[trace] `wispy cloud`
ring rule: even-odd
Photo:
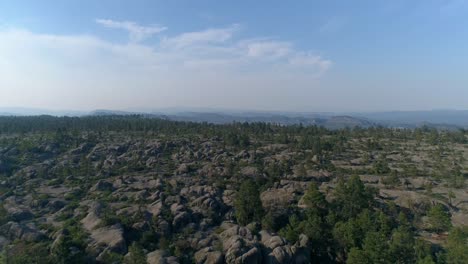
[[[320,56],[309,53],[298,53],[291,57],[288,61],[291,66],[297,69],[307,69],[318,77],[325,73],[333,65],[332,61],[324,59]]]
[[[144,29],[133,22],[117,23],[100,21],[110,27],[128,29],[133,41],[122,44],[109,41],[94,35],[63,35],[35,33],[25,29],[0,29],[0,105],[27,105],[40,107],[51,105],[61,108],[131,107],[136,105],[153,106],[170,106],[184,104],[194,106],[256,107],[258,101],[242,99],[245,93],[257,98],[273,92],[280,98],[303,92],[332,66],[331,61],[309,51],[297,49],[292,42],[265,38],[247,39],[239,38],[237,32],[241,30],[238,25],[181,33],[162,37],[159,43],[145,43],[140,41],[151,35],[163,32],[162,28]],[[262,107],[268,108],[269,103],[282,103],[266,98]],[[200,101],[200,93],[204,99]]]
[[[278,58],[286,56],[292,53],[292,43],[288,42],[280,41],[254,41],[247,44],[247,52],[248,56],[255,57],[261,57]]]
[[[133,42],[139,42],[144,40],[154,35],[163,31],[167,30],[167,27],[159,26],[141,26],[134,22],[128,21],[116,21],[108,19],[96,19],[96,23],[108,28],[121,29],[128,31],[130,40]]]
[[[191,32],[183,33],[179,35],[173,37],[165,38],[162,43],[163,46],[168,46],[178,48],[182,48],[194,45],[212,44],[216,44],[223,43],[231,39],[234,33],[240,29],[239,24],[235,24],[225,28],[212,28],[200,31]]]

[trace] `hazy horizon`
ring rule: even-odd
[[[432,109],[406,110],[394,109],[396,110],[373,111],[292,111],[273,109],[269,109],[263,110],[259,109],[219,108],[180,106],[157,108],[136,108],[114,109],[107,108],[85,109],[77,110],[79,109],[45,108],[15,107],[0,107],[0,114],[35,114],[54,114],[61,115],[65,114],[78,115],[85,115],[90,113],[103,111],[128,113],[169,114],[196,113],[207,113],[234,114],[263,114],[288,114],[292,115],[297,114],[329,114],[333,115],[360,114],[398,113],[420,113],[457,112],[468,112],[468,109]]]
[[[464,69],[468,68],[468,36],[468,2],[463,0],[399,1],[355,1],[348,3],[337,1],[297,1],[293,3],[270,1],[224,3],[217,1],[98,1],[87,0],[78,2],[31,1],[0,2],[0,108],[17,107],[46,109],[57,111],[88,111],[103,109],[126,111],[130,109],[193,108],[256,111],[311,112],[362,112],[421,111],[437,109],[467,109],[468,101],[467,76]]]

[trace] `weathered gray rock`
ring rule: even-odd
[[[145,163],[146,167],[153,167],[157,165],[159,160],[157,157],[151,157],[147,159]]]
[[[158,178],[159,179],[155,179],[149,180],[146,184],[147,188],[152,189],[162,189],[163,185],[163,184],[162,180]]]
[[[280,189],[275,188],[271,188],[261,193],[260,197],[262,202],[263,207],[270,211],[282,210],[289,207],[292,204],[296,202],[295,199],[295,193],[285,189],[279,188]]]
[[[123,254],[127,252],[127,246],[124,237],[124,232],[123,228],[119,223],[114,225],[100,228],[93,231],[90,236],[91,240],[88,246],[92,251],[97,252],[104,252],[105,250],[109,251]]]
[[[180,192],[180,195],[187,197],[197,197],[202,196],[206,194],[215,195],[217,192],[216,188],[215,188],[211,186],[204,186],[198,185],[196,186],[191,186],[182,188]]]
[[[13,208],[11,207],[7,209],[7,211],[10,216],[12,220],[17,221],[21,221],[33,219],[34,215],[31,211],[31,210],[24,208]]]
[[[285,239],[278,236],[273,236],[269,234],[269,233],[265,231],[261,231],[260,233],[263,246],[264,246],[263,251],[264,262],[269,264],[284,263],[292,263],[293,253],[290,245],[287,245],[287,241]]]
[[[52,211],[50,212],[55,212],[61,209],[67,204],[65,200],[57,199],[52,199],[54,200],[49,201],[47,205],[47,207]]]
[[[153,217],[157,217],[162,213],[163,205],[162,201],[157,201],[153,203],[149,205],[148,204],[147,210]]]
[[[228,206],[232,206],[234,205],[234,201],[236,192],[232,190],[225,190],[223,193],[222,199],[224,204]]]
[[[190,164],[182,163],[184,164],[181,164],[175,172],[177,175],[189,173],[191,170]]]
[[[89,151],[92,147],[92,145],[88,143],[84,143],[82,144],[76,148],[69,151],[71,154],[75,155],[82,154]]]
[[[240,172],[241,172],[242,175],[247,176],[256,176],[260,173],[259,172],[258,168],[254,167],[245,167],[243,168],[242,168]]]
[[[126,186],[131,182],[127,181],[124,177],[118,177],[120,178],[115,179],[112,184],[114,189],[118,189]]]
[[[31,179],[36,177],[37,175],[37,169],[33,166],[28,166],[23,168],[16,173],[15,172],[14,177],[23,177],[27,179]]]
[[[308,249],[309,245],[308,239],[305,235],[301,235],[299,241],[295,245],[291,245],[283,238],[277,235],[273,235],[263,230],[259,232],[261,238],[263,257],[263,262],[268,264],[291,263],[310,263],[310,253]]]
[[[46,237],[43,233],[39,232],[35,225],[32,223],[27,224],[22,224],[15,222],[11,221],[1,227],[0,228],[0,233],[6,236],[10,240],[20,239],[29,242],[37,242],[42,240]]]
[[[172,256],[169,256],[168,252],[164,250],[157,250],[147,254],[147,263],[150,264],[177,264],[179,263],[177,258]]]
[[[254,238],[253,234],[251,232],[248,228],[233,224],[228,223],[224,223],[220,226],[226,231],[224,231],[220,234],[220,238],[224,239],[228,239],[229,238],[237,235],[248,240],[253,240]]]
[[[12,196],[5,199],[3,206],[12,220],[18,222],[33,219],[34,215],[28,207],[23,204],[22,203],[22,199],[19,198],[14,196]]]
[[[170,209],[172,214],[174,214],[174,215],[185,211],[185,206],[181,204],[177,203],[175,203],[171,205]]]
[[[148,263],[153,264],[157,264],[162,263],[162,262],[167,255],[167,252],[163,250],[157,250],[150,253],[146,256]]]
[[[99,180],[90,190],[90,192],[103,191],[113,191],[114,189],[113,184],[109,182],[101,180]]]
[[[257,263],[261,263],[262,259],[262,253],[260,249],[260,245],[249,229],[237,225],[233,225],[233,226],[227,229],[220,234],[221,241],[222,240],[225,258],[225,263],[237,264],[246,263],[253,264]]]
[[[195,262],[198,264],[222,264],[224,261],[224,257],[222,252],[213,250],[213,248],[211,247],[206,247],[196,252],[194,256]]]
[[[191,222],[191,216],[188,212],[184,211],[182,212],[181,212],[176,215],[175,216],[173,220],[172,225],[175,230],[177,230],[187,225]]]
[[[92,202],[89,206],[88,213],[85,218],[82,219],[81,222],[87,231],[91,231],[97,227],[102,221],[100,217],[101,217],[101,213],[104,208],[103,204],[99,202]]]
[[[163,219],[159,219],[157,223],[157,226],[158,230],[156,230],[162,234],[162,235],[167,236],[171,235],[171,224],[167,221]]]
[[[302,234],[299,237],[299,239],[294,246],[296,247],[292,249],[295,249],[294,263],[301,264],[305,264],[310,263],[311,259],[310,260],[311,253],[310,249],[312,245],[311,246],[309,238],[306,235]]]

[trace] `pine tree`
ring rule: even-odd
[[[251,180],[247,180],[242,183],[234,201],[234,206],[236,214],[236,218],[239,224],[246,225],[253,221],[261,221],[264,212],[260,198],[259,189],[257,185]]]

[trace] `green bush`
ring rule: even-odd
[[[444,207],[440,204],[436,204],[436,205],[431,207],[427,214],[431,230],[438,232],[448,231],[450,229],[451,225],[451,219],[449,213],[445,211]]]

